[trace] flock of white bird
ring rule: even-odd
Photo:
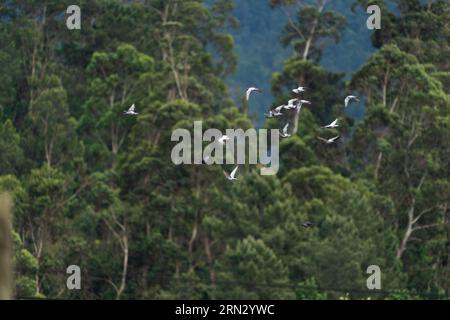
[[[305,104],[312,105],[310,101],[301,99],[298,97],[288,100],[286,105],[279,106],[271,110],[264,115],[268,118],[273,118],[283,116],[283,110],[296,110],[296,112],[300,112],[303,105]],[[239,166],[236,166],[229,175],[226,171],[223,171],[225,178],[231,181],[238,180],[236,176]],[[246,99],[248,102],[253,92],[254,93],[263,93],[258,87],[249,87],[246,92]],[[289,122],[287,122],[281,130],[280,135],[283,138],[287,138],[291,136],[289,132]],[[347,108],[350,103],[360,101],[358,97],[353,95],[350,95],[345,98],[345,108]],[[136,112],[135,103],[128,110],[124,110],[122,114],[126,115],[135,116],[140,114]],[[335,143],[340,136],[339,135],[328,139],[321,137],[317,138],[322,141],[327,145]],[[336,119],[331,123],[322,127],[325,129],[339,128],[338,119]],[[291,90],[298,96],[307,91],[306,87],[299,86],[298,88]],[[217,140],[220,144],[224,145],[231,139],[226,134]],[[305,228],[312,228],[315,224],[309,221],[305,221],[302,225]],[[204,164],[208,164],[210,157],[206,157],[202,160]]]
[[[312,105],[310,101],[301,99],[297,97],[292,99],[291,99],[285,104],[279,106],[271,110],[265,114],[266,118],[273,118],[283,116],[283,110],[296,110],[296,112],[300,112],[303,105],[305,104]],[[262,93],[262,90],[256,87],[251,87],[246,90],[246,100],[249,101],[252,93]],[[287,122],[281,130],[280,135],[283,139],[292,136],[289,132],[289,122]],[[344,104],[346,109],[350,103],[360,101],[358,97],[353,95],[350,95],[345,98]],[[229,181],[237,180],[236,176],[239,166],[236,166],[229,175],[224,171],[225,176]],[[135,103],[127,110],[123,111],[123,115],[128,115],[135,116],[140,114],[136,112]],[[340,136],[339,135],[328,139],[320,137],[317,138],[327,144],[334,144]],[[307,87],[300,86],[291,91],[298,96],[307,91]],[[333,122],[322,127],[326,129],[339,127],[338,120],[336,118]],[[224,134],[218,141],[220,144],[224,145],[231,138]],[[204,159],[204,163],[208,164],[209,157]]]
[[[313,104],[310,101],[301,99],[300,96],[308,90],[308,87],[300,86],[292,90],[293,93],[297,95],[297,97],[290,99],[287,103],[274,108],[270,110],[265,114],[266,118],[272,118],[279,117],[283,115],[283,110],[296,110],[296,112],[300,112],[303,105],[305,104],[309,105]],[[350,95],[345,98],[344,104],[346,109],[351,102],[358,102],[360,101],[358,97],[353,95]],[[280,135],[283,139],[291,136],[289,132],[289,122],[287,122],[281,130]],[[255,87],[249,87],[246,92],[246,98],[248,102],[252,93],[260,93],[262,92],[259,88]],[[339,135],[328,139],[322,137],[318,137],[318,139],[326,144],[333,144],[338,140],[340,136]],[[333,122],[327,125],[322,127],[326,129],[331,129],[339,127],[338,123],[339,119],[335,119]],[[235,175],[237,171],[237,166],[230,175],[225,175],[231,180],[236,180]]]
[[[277,107],[265,114],[266,117],[269,118],[279,117],[283,115],[282,110],[287,110],[296,109],[299,113],[303,105],[306,104],[310,105],[313,104],[309,101],[298,98],[293,98],[288,101],[286,105],[281,105]],[[352,95],[350,95],[345,98],[344,102],[346,109],[350,103],[355,101],[359,103],[359,97]],[[280,134],[281,138],[286,138],[292,135],[288,133],[289,121],[283,128]],[[320,137],[317,138],[327,144],[335,143],[340,136],[337,136],[327,139]],[[305,92],[306,92],[308,88],[300,86],[297,88],[292,90],[293,93],[300,95]],[[327,129],[339,127],[338,120],[336,118],[333,122],[322,127]],[[257,88],[249,88],[247,91],[247,101],[250,96],[250,94],[254,91],[262,92]]]

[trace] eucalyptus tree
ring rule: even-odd
[[[272,80],[274,93],[285,100],[289,92],[300,85],[310,88],[306,94],[309,100],[314,102],[314,113],[323,121],[327,121],[332,107],[340,100],[343,87],[342,82],[342,76],[325,70],[318,65],[322,50],[330,39],[338,42],[346,25],[346,18],[335,12],[327,10],[328,0],[319,0],[311,2],[298,0],[271,0],[270,5],[275,8],[280,7],[285,13],[288,21],[284,30],[282,44],[286,45],[292,45],[295,50],[295,55],[284,64],[283,71],[274,75]],[[294,133],[298,132],[299,113],[298,109],[293,115]],[[294,16],[290,13],[294,11]]]

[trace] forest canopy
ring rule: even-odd
[[[345,1],[365,17],[368,4],[378,4],[381,9],[383,27],[368,34],[375,51],[349,76],[327,67],[332,59],[322,64],[325,50],[341,41],[346,30],[352,30],[347,17],[332,8],[329,1],[264,0],[265,14],[270,16],[275,9],[285,25],[278,38],[288,54],[278,71],[270,75],[272,104],[255,108],[262,113],[291,99],[293,89],[302,84],[308,88],[303,97],[313,102],[298,113],[264,121],[263,128],[280,129],[288,121],[293,134],[280,143],[280,172],[275,176],[261,176],[257,165],[240,166],[238,181],[227,181],[222,174],[233,169],[231,165],[174,165],[171,161],[171,132],[178,127],[191,129],[194,122],[201,120],[206,128],[251,128],[258,126],[248,108],[254,101],[233,100],[228,80],[239,64],[252,63],[252,52],[237,52],[233,30],[248,29],[246,19],[236,20],[234,0],[141,0],[78,0],[82,15],[81,30],[68,30],[66,9],[73,1],[39,0],[2,0],[0,4],[0,192],[9,204],[0,217],[0,248],[7,241],[5,225],[12,224],[13,298],[127,299],[450,299],[450,6],[447,1],[391,0]],[[382,291],[367,290],[367,267],[379,265],[382,275]],[[72,265],[81,267],[82,290],[67,290],[67,267]],[[344,108],[344,98],[354,93],[362,100],[348,109],[361,108],[364,116],[357,121]],[[338,143],[327,146],[316,137],[340,135]],[[139,114],[133,118],[122,114],[134,103]],[[321,128],[337,118],[341,121],[338,130]],[[358,43],[347,41],[345,49],[356,55]],[[248,8],[244,15],[253,21],[259,16]],[[9,288],[0,282],[0,298]],[[269,73],[262,64],[260,75]]]

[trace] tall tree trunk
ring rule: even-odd
[[[321,13],[322,13],[327,2],[327,0],[322,0],[320,6],[318,10],[318,16],[315,18],[311,27],[311,30],[308,37],[306,41],[305,47],[302,56],[303,60],[307,60],[311,46],[315,36],[316,31],[318,26]]]
[[[197,218],[196,216],[192,230],[191,237],[188,243],[188,252],[191,259],[192,260],[193,245],[196,239],[197,235],[198,225]]]
[[[123,293],[126,287],[126,282],[128,269],[129,251],[129,247],[128,228],[126,222],[120,222],[113,214],[112,217],[114,224],[111,224],[106,218],[104,221],[106,225],[111,232],[114,238],[116,238],[123,253],[122,264],[121,279],[119,287],[116,286],[113,281],[107,280],[113,286],[116,291],[116,300],[120,300]]]
[[[444,217],[446,216],[448,208],[448,204],[438,205],[424,208],[419,212],[415,215],[416,209],[416,199],[413,195],[408,213],[408,220],[405,232],[398,248],[396,256],[399,259],[401,259],[407,247],[408,242],[411,238],[411,236],[415,231],[438,227],[443,225],[447,225],[450,221],[439,221],[435,223],[423,224],[419,224],[420,220],[425,215],[435,211],[441,209]],[[424,183],[428,173],[426,172],[422,177],[417,187],[415,188],[418,193],[422,187]],[[408,169],[404,169],[408,177],[409,177]]]
[[[193,245],[197,238],[198,228],[200,216],[200,210],[199,206],[200,196],[200,183],[198,173],[197,171],[194,172],[195,176],[195,181],[196,187],[195,191],[196,207],[194,222],[192,229],[191,237],[188,243],[188,249],[190,264],[190,271],[193,271]]]
[[[298,110],[296,110],[294,116],[294,122],[293,120],[294,124],[293,132],[294,136],[297,132],[298,130],[298,125],[299,121],[300,111]]]
[[[301,111],[297,109],[295,111],[293,122],[294,127],[293,128],[292,135],[294,135],[296,134],[298,130],[298,126],[300,114]],[[300,79],[299,77],[299,84],[303,85],[305,80],[304,75],[301,75]]]
[[[203,240],[204,248],[208,263],[209,267],[210,280],[213,287],[217,286],[216,285],[216,275],[213,264],[213,259],[211,251],[211,243],[209,238],[207,234],[205,234],[203,238]]]
[[[116,300],[120,300],[123,293],[125,289],[126,285],[127,274],[128,266],[129,252],[128,237],[125,228],[124,234],[122,238],[123,250],[123,263],[122,270],[121,283],[119,288],[117,292]]]
[[[11,232],[10,209],[10,201],[9,196],[3,194],[0,198],[0,300],[10,299],[12,295],[12,281],[11,252]]]
[[[386,107],[387,107],[387,91],[389,83],[390,75],[390,66],[388,66],[388,68],[385,74],[383,84],[382,90],[382,94],[383,106]]]
[[[40,290],[40,285],[41,285],[40,281],[39,268],[41,263],[43,247],[43,241],[42,239],[38,239],[38,241],[36,245],[35,255],[38,267],[35,276],[36,291],[36,295],[39,295],[41,293]]]
[[[163,44],[161,47],[163,60],[169,65],[175,84],[177,93],[179,98],[184,100],[188,100],[187,93],[187,89],[183,87],[180,74],[177,67],[178,63],[175,57],[175,52],[173,48],[173,39],[172,35],[170,31],[163,31],[162,38]],[[160,12],[162,25],[163,29],[166,28],[166,24],[170,21],[170,11],[172,8],[172,11],[176,10],[176,6],[171,8],[171,3],[167,3],[164,8],[164,11]],[[171,92],[169,92],[168,98],[173,98]]]
[[[374,179],[377,180],[379,175],[379,171],[381,166],[381,162],[383,157],[383,153],[382,152],[378,152],[380,153],[378,154],[376,163],[374,171]]]
[[[408,211],[408,220],[407,227],[406,229],[403,237],[396,254],[397,259],[401,259],[402,256],[406,249],[407,244],[411,236],[413,229],[413,224],[415,205],[415,199],[413,199],[410,209]]]

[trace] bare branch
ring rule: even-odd
[[[426,209],[422,211],[412,220],[412,224],[413,224],[417,223],[420,218],[427,213],[428,213],[434,210],[437,207],[433,207]]]
[[[429,224],[416,227],[415,227],[411,230],[415,231],[420,230],[427,229],[440,226],[446,225],[450,223],[449,221],[445,221],[447,222],[437,223]]]
[[[305,37],[302,31],[296,25],[292,19],[292,18],[289,11],[284,7],[282,7],[283,12],[284,12],[287,17],[289,26],[296,31],[299,36],[303,39],[305,39]]]

